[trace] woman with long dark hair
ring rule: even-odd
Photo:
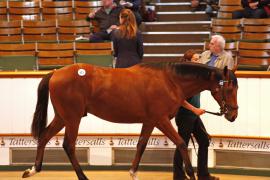
[[[132,11],[128,9],[123,9],[120,14],[120,25],[117,29],[112,32],[112,37],[114,48],[114,55],[116,58],[116,68],[124,68],[132,66],[141,62],[143,57],[143,42],[141,32],[137,29],[136,19]]]

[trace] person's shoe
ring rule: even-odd
[[[177,180],[188,180],[190,179],[186,176],[181,176],[183,177],[177,177],[177,178],[175,177],[172,179]]]
[[[207,175],[209,176],[198,176],[198,180],[218,180],[221,178],[218,177],[214,177],[216,176]]]

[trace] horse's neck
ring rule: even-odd
[[[188,79],[181,79],[181,87],[184,94],[186,98],[191,97],[205,90],[210,90],[211,83],[210,79],[209,81],[197,79],[193,79],[192,78]]]

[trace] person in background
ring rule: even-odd
[[[200,55],[195,51],[197,50],[190,49],[186,51],[182,59],[179,60],[182,62],[194,62],[198,63],[200,58]]]
[[[214,15],[213,11],[216,10],[218,10],[218,6],[219,0],[205,0],[206,4],[206,6],[205,13],[209,15],[211,17],[215,16]]]
[[[88,21],[95,20],[98,22],[100,30],[100,32],[97,32],[91,35],[90,36],[90,42],[101,42],[107,40],[111,40],[111,32],[116,29],[119,24],[119,15],[122,9],[124,9],[120,6],[118,6],[112,1],[114,0],[102,0],[103,7],[94,12],[89,13],[88,17],[85,19]]]
[[[235,67],[235,63],[231,53],[227,52],[224,50],[226,41],[225,40],[221,35],[214,35],[213,37],[212,35],[209,45],[209,50],[206,51],[201,54],[200,62],[209,66],[211,66],[223,69],[226,65],[228,68],[228,69],[233,70]]]
[[[128,9],[132,10],[132,12],[134,13],[136,20],[138,28],[139,27],[142,21],[142,18],[139,11],[141,6],[141,0],[120,0],[119,3],[119,4]]]
[[[268,16],[267,14],[269,9],[268,5],[270,5],[270,0],[241,0],[241,5],[242,3],[243,10],[239,10],[235,11],[232,13],[232,17],[233,19],[248,18],[267,18]]]
[[[132,11],[128,9],[123,9],[120,14],[120,25],[117,29],[113,31],[112,36],[113,45],[114,49],[114,55],[116,58],[116,68],[126,68],[132,66],[141,62],[143,57],[143,44],[142,35],[140,31],[138,30],[135,17]]]
[[[186,100],[188,104],[192,105],[192,108],[188,108],[185,106],[180,107],[177,113],[175,118],[176,124],[178,128],[178,132],[188,146],[192,133],[195,138],[199,146],[198,155],[198,162],[197,166],[198,174],[198,180],[217,180],[220,178],[213,176],[211,176],[208,171],[208,165],[207,167],[208,157],[208,148],[210,139],[205,127],[200,117],[205,111],[202,109],[200,109],[200,94],[198,94]],[[175,150],[174,158],[173,163],[173,180],[186,180],[188,179],[183,169],[183,161],[181,155],[178,150]],[[199,54],[196,53],[196,51],[191,49],[187,51],[184,55],[183,59],[180,60],[183,62],[194,62],[199,63]]]
[[[200,4],[200,0],[191,0],[191,11],[197,11],[201,9]]]
[[[191,5],[192,11],[206,10],[205,11],[205,13],[209,15],[211,17],[215,16],[214,15],[213,11],[216,10],[218,10],[218,4],[219,0],[191,0]],[[201,6],[201,2],[205,2],[206,4],[206,8],[204,9],[202,5]]]

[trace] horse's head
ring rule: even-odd
[[[222,79],[220,80],[211,87],[211,93],[214,98],[218,103],[219,104],[221,109],[221,113],[224,114],[226,119],[232,122],[237,118],[238,114],[237,94],[238,87],[237,80],[235,75],[233,71],[228,70],[226,65],[223,71],[222,75]]]

